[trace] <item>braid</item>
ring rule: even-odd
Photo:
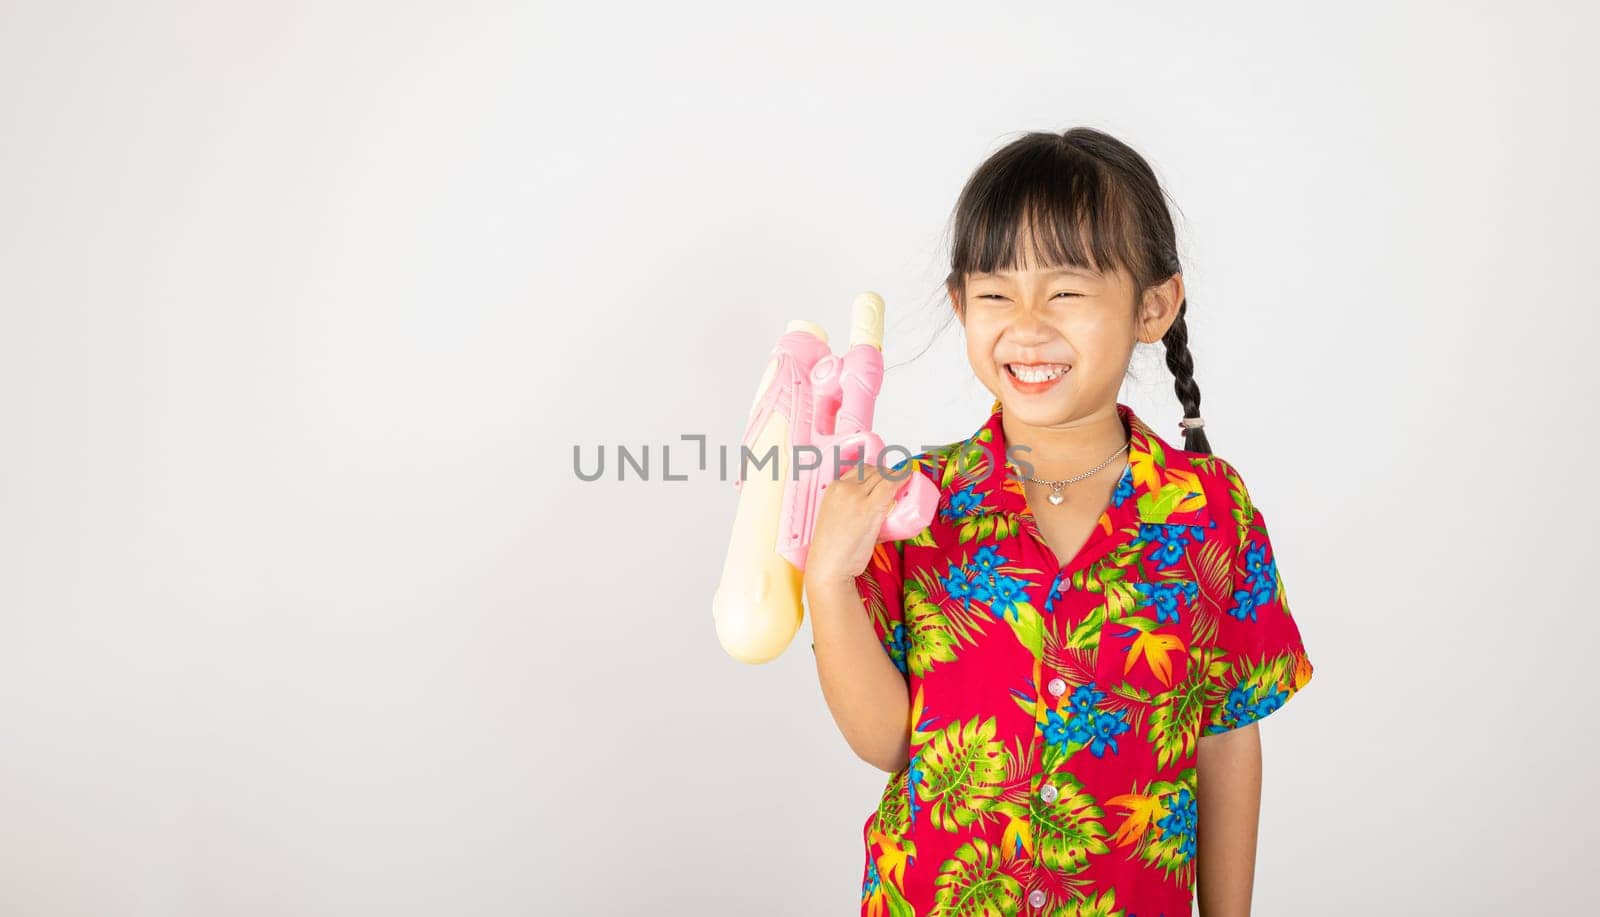
[[[1200,417],[1200,390],[1193,377],[1193,360],[1188,348],[1186,318],[1186,297],[1180,304],[1176,321],[1169,327],[1163,339],[1166,351],[1166,362],[1174,377],[1174,387],[1178,398],[1184,409],[1184,418]],[[1203,429],[1184,429],[1185,450],[1210,455],[1211,451]]]

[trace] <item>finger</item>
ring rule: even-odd
[[[906,480],[904,472],[891,475],[887,469],[882,466],[874,466],[873,472],[876,476],[872,482],[871,496],[884,503],[888,503]]]

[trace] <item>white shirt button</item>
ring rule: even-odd
[[[1045,784],[1040,789],[1039,794],[1042,800],[1047,803],[1052,803],[1057,799],[1058,793],[1057,788],[1050,784]]]
[[[1064,694],[1067,688],[1066,682],[1061,678],[1057,677],[1049,681],[1047,685],[1047,690],[1053,695],[1059,697]]]
[[[1045,891],[1036,889],[1029,893],[1028,900],[1030,905],[1036,909],[1043,906],[1047,897]]]

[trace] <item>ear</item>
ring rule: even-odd
[[[949,298],[952,310],[959,320],[963,318],[961,300],[962,291],[960,283],[949,283],[947,286],[947,294]]]
[[[1161,341],[1178,316],[1178,310],[1186,295],[1181,272],[1170,277],[1147,288],[1142,296],[1136,321],[1137,339],[1144,343],[1156,343]]]

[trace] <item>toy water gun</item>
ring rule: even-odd
[[[713,600],[713,615],[720,644],[733,657],[746,663],[764,663],[779,656],[790,643],[801,625],[803,573],[817,510],[828,484],[861,463],[880,464],[885,444],[871,429],[883,373],[882,344],[884,302],[877,293],[863,292],[855,298],[849,349],[841,357],[832,354],[825,329],[809,321],[791,320],[772,350],[749,414],[738,470],[734,484],[740,495],[721,580]],[[879,542],[913,537],[927,527],[937,507],[938,488],[915,468],[908,468],[878,535]],[[769,471],[763,466],[769,453],[774,453],[776,467]],[[746,477],[746,462],[758,471]]]

